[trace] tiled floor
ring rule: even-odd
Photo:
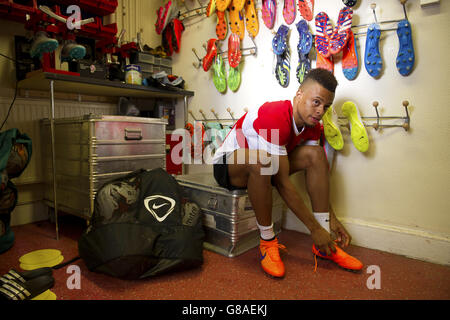
[[[346,251],[362,261],[366,265],[361,273],[353,273],[340,269],[330,261],[318,260],[318,269],[314,273],[314,261],[311,251],[312,242],[309,236],[284,229],[278,238],[288,249],[288,253],[281,254],[286,267],[286,276],[279,281],[264,275],[258,261],[256,248],[234,258],[229,258],[204,250],[204,264],[199,268],[138,281],[121,280],[89,271],[82,260],[74,262],[81,268],[81,289],[71,289],[66,286],[69,275],[66,267],[53,271],[55,285],[52,290],[59,299],[187,299],[237,299],[242,300],[265,299],[436,299],[450,299],[450,267],[415,260],[375,250],[352,246]],[[77,241],[85,225],[83,220],[70,216],[62,216],[60,220],[60,239],[56,242],[53,223],[45,222],[13,227],[16,237],[15,245],[8,251],[0,255],[0,274],[4,274],[11,268],[19,269],[19,257],[34,250],[50,248],[60,249],[66,261],[78,255]],[[372,265],[379,266],[381,289],[368,289],[367,282],[372,283],[368,269]]]

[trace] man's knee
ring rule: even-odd
[[[315,165],[319,165],[328,164],[324,150],[321,146],[310,146],[310,148],[308,148],[308,152],[306,154],[309,164],[313,166]]]
[[[250,150],[249,157],[249,165],[251,174],[270,177],[274,174],[273,165],[275,162],[270,154],[263,150]]]

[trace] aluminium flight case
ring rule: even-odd
[[[58,209],[87,219],[91,217],[93,211],[95,195],[103,184],[139,169],[152,169],[160,167],[165,169],[166,154],[165,147],[165,133],[167,120],[158,118],[131,117],[125,116],[112,116],[89,114],[79,117],[59,118],[54,120],[55,136],[56,176],[57,190],[56,194]],[[53,207],[53,178],[50,121],[49,119],[41,119],[41,134],[44,178],[45,182],[44,199],[47,205]]]
[[[182,187],[184,197],[191,201],[195,202],[201,207],[203,215],[203,223],[205,231],[205,236],[204,247],[209,250],[216,252],[229,257],[233,257],[241,254],[259,245],[260,234],[256,224],[256,218],[246,190],[238,190],[230,191],[219,186],[215,180],[212,173],[206,174],[201,173],[175,176],[178,182]],[[273,199],[272,220],[274,224],[274,230],[277,235],[281,230],[284,203],[275,188],[273,188]]]

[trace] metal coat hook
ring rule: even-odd
[[[189,112],[189,113],[196,122],[197,120],[192,111],[192,110],[187,111]]]
[[[202,63],[202,59],[200,58],[199,57],[197,53],[195,48],[192,48],[192,50],[198,61],[197,63],[195,62],[193,62],[193,66],[198,69],[199,68],[201,67]]]
[[[204,119],[204,120],[208,120],[207,119],[202,109],[199,109],[199,111],[202,115]]]
[[[230,115],[232,120],[234,121],[235,119],[233,115],[234,115],[234,112],[231,112],[231,110],[229,107],[226,109],[227,111]]]
[[[400,0],[400,2],[402,5],[406,21],[407,20],[408,20],[406,9],[405,5],[408,0]]]
[[[372,10],[374,17],[376,23],[378,23],[378,22],[375,9],[376,9],[376,3],[372,3],[371,2],[370,7]]]
[[[213,114],[217,120],[219,120],[219,116],[218,118],[217,114],[213,108],[210,109],[210,110]]]

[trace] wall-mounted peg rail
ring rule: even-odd
[[[225,110],[229,113],[231,118],[219,118],[218,114],[216,113],[215,109],[211,108],[210,111],[213,115],[215,117],[211,118],[208,118],[202,108],[197,111],[201,114],[201,119],[200,117],[196,117],[192,111],[193,110],[188,110],[188,112],[192,118],[196,121],[213,122],[230,122],[234,123],[237,119],[234,116],[234,112],[231,111],[231,107],[230,109],[229,107]],[[248,112],[248,108],[243,108],[243,112]]]
[[[191,9],[187,8],[187,7],[184,1],[182,1],[184,4],[185,9],[186,7],[186,11],[178,13],[178,16],[181,22],[187,19],[199,16],[205,16],[206,18],[206,10],[207,6],[204,6],[197,0],[199,7],[193,8]]]
[[[409,103],[406,99],[402,104],[405,110],[406,115],[405,117],[397,116],[380,116],[378,110],[379,102],[375,100],[372,104],[375,109],[376,113],[376,117],[361,117],[362,120],[376,120],[376,122],[368,123],[363,122],[364,126],[373,128],[376,130],[384,128],[402,127],[407,132],[410,128],[410,116],[408,110]],[[403,120],[403,124],[382,124],[383,120],[387,121],[396,120]],[[340,124],[341,126],[349,128],[349,124],[347,123],[345,124]],[[339,117],[340,120],[347,120],[347,117]]]

